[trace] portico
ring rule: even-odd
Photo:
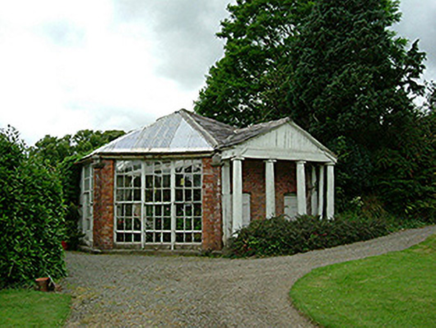
[[[81,201],[82,219],[81,228],[86,237],[85,241],[92,247],[109,250],[115,248],[168,249],[172,250],[187,249],[220,250],[230,237],[254,220],[263,220],[282,215],[291,220],[304,214],[318,215],[329,220],[334,214],[334,166],[337,158],[324,146],[288,118],[255,125],[241,129],[230,126],[185,110],[181,110],[157,120],[154,124],[137,129],[95,151],[81,160],[83,167]]]

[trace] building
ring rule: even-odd
[[[334,215],[334,175],[335,155],[303,129],[287,118],[239,129],[185,110],[181,110],[159,119],[155,123],[131,132],[96,150],[82,160],[81,200],[82,216],[81,226],[87,243],[94,248],[108,250],[116,248],[187,249],[220,250],[229,237],[251,221],[285,214],[291,220],[298,215],[309,214],[330,218]]]

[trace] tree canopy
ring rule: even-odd
[[[230,17],[221,23],[221,32],[216,35],[225,40],[225,56],[211,68],[207,77],[206,86],[200,93],[199,98],[195,104],[195,110],[200,114],[237,126],[244,126],[280,117],[287,116],[288,107],[284,101],[286,94],[285,90],[289,75],[287,61],[291,51],[289,44],[296,34],[295,28],[309,10],[312,3],[306,0],[238,0],[235,5],[229,5]]]
[[[413,100],[424,93],[424,86],[419,81],[424,68],[425,53],[420,52],[417,41],[411,44],[392,30],[392,26],[400,21],[399,0],[371,0],[363,2],[358,0],[339,1],[319,0],[315,1],[303,0],[276,1],[272,0],[240,0],[228,7],[231,16],[222,22],[218,36],[225,39],[225,55],[210,70],[205,86],[195,104],[195,110],[199,113],[233,125],[244,126],[288,116],[335,152],[339,158],[337,169],[337,199],[347,201],[357,196],[377,194],[381,202],[398,211],[405,201],[401,193],[408,193],[408,204],[417,203],[425,190],[433,196],[436,189],[428,168],[433,164],[428,133],[423,132],[424,127],[432,124],[431,115],[422,115]],[[419,179],[414,179],[418,173],[424,175]],[[403,177],[399,184],[395,177]]]

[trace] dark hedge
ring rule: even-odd
[[[258,220],[254,221],[247,227],[241,229],[236,237],[231,239],[225,254],[233,257],[265,256],[288,255],[318,249],[327,248],[359,241],[367,240],[385,235],[389,233],[388,225],[384,220],[377,218],[368,218],[361,216],[344,216],[346,215],[329,220],[311,216],[303,216],[299,217],[294,221],[290,221],[281,216],[266,220]]]

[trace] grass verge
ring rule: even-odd
[[[296,282],[291,290],[290,295],[296,307],[315,321],[325,327],[435,327],[436,317],[436,292],[435,283],[436,261],[436,236],[431,236],[424,242],[409,249],[366,259],[338,264],[316,269]]]
[[[71,297],[68,295],[51,293],[47,293],[30,290],[8,289],[0,291],[0,327],[62,327],[70,312]]]

